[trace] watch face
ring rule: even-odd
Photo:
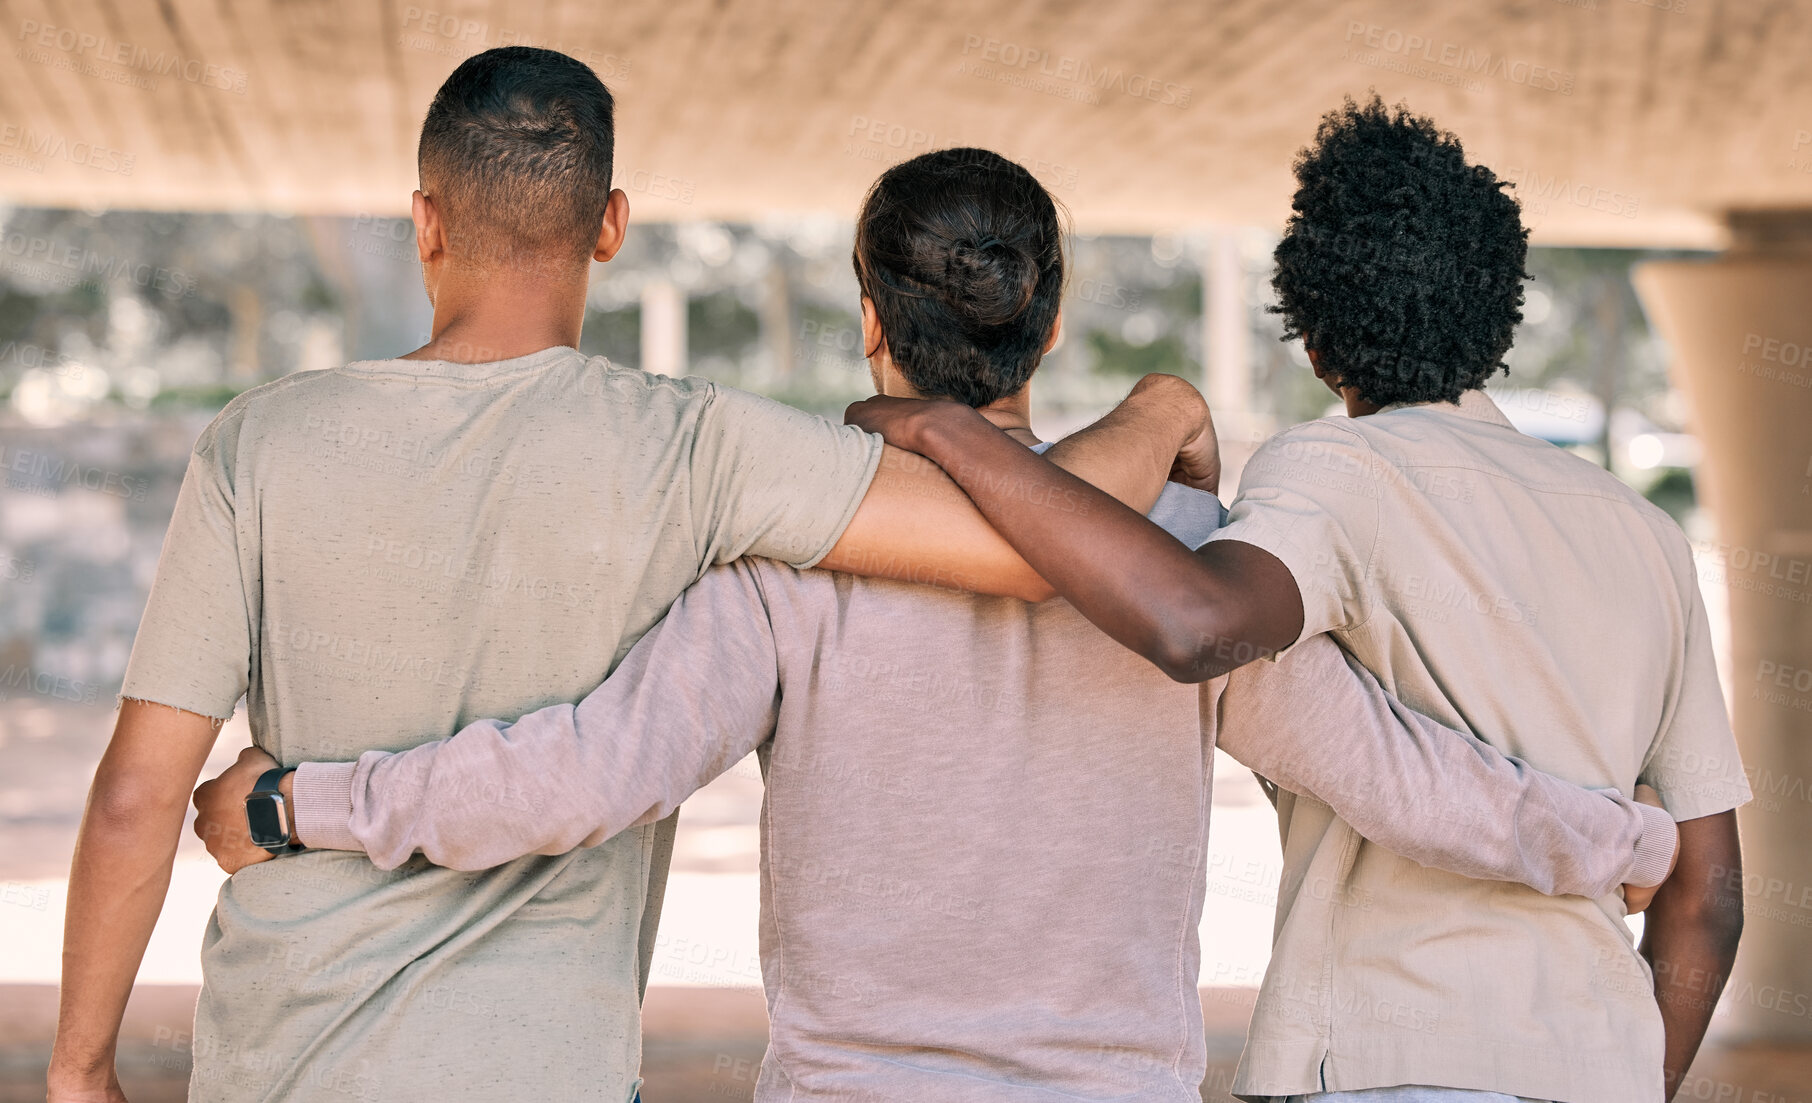
[[[286,807],[280,794],[260,793],[248,797],[246,801],[246,816],[253,844],[263,847],[286,846],[290,841],[290,831]]]

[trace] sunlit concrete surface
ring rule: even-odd
[[[557,47],[586,61],[620,94],[620,178],[641,216],[758,219],[790,211],[850,212],[880,166],[939,145],[982,144],[1026,162],[1091,227],[1152,230],[1199,224],[1278,225],[1287,212],[1289,162],[1324,109],[1374,86],[1464,133],[1473,151],[1520,184],[1541,241],[1715,245],[1724,208],[1805,205],[1812,197],[1812,3],[1678,0],[1235,0],[1183,5],[1156,0],[1077,5],[871,2],[831,5],[805,0],[726,4],[694,0],[542,5],[417,0],[113,4],[10,5],[0,18],[9,58],[0,71],[0,194],[20,203],[405,214],[418,126],[432,92],[459,59],[492,46],[520,43]]]

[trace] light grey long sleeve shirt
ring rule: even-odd
[[[1328,639],[1306,640],[1281,664],[1260,663],[1235,675],[1239,693],[1177,685],[1091,627],[1063,601],[1036,606],[747,561],[712,571],[685,593],[604,685],[576,705],[553,705],[511,723],[479,721],[449,740],[345,764],[305,764],[296,778],[299,835],[311,845],[363,850],[386,869],[420,852],[437,864],[476,870],[528,853],[557,854],[661,817],[753,749],[764,754],[761,945],[772,1040],[756,1094],[760,1101],[877,1098],[1197,1100],[1206,1058],[1196,989],[1213,753],[1217,731],[1236,755],[1279,784],[1320,796],[1374,840],[1418,861],[1479,877],[1520,880],[1551,892],[1605,893],[1621,882],[1659,881],[1674,843],[1667,816],[1531,771],[1483,743],[1403,709]]]

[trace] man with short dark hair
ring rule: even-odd
[[[1280,898],[1275,946],[1234,1090],[1242,1099],[1502,1103],[1508,1097],[1581,1103],[1648,1103],[1677,1089],[1707,1026],[1742,930],[1742,896],[1722,887],[1740,866],[1734,810],[1750,797],[1721,692],[1689,546],[1672,520],[1602,468],[1516,431],[1481,388],[1503,365],[1519,316],[1527,236],[1507,187],[1430,121],[1374,100],[1330,113],[1298,163],[1294,214],[1277,251],[1280,312],[1350,416],[1318,419],[1277,434],[1248,463],[1229,523],[1196,555],[953,405],[870,399],[852,408],[852,419],[942,463],[1029,561],[1090,620],[1182,681],[1203,681],[1328,632],[1406,705],[1577,784],[1629,791],[1649,782],[1680,826],[1679,869],[1656,897],[1639,948],[1625,925],[1621,898],[1546,897],[1523,887],[1424,868],[1369,842],[1324,804],[1279,795],[1288,881],[1313,878],[1327,890]],[[1078,518],[1045,518],[1027,499],[1071,492],[1090,505]],[[1238,706],[1242,679],[1231,679],[1221,707]]]
[[[424,192],[434,195],[441,217],[458,231],[449,233],[448,252],[456,260],[490,265],[589,256],[613,198],[614,102],[610,93],[584,64],[549,51],[514,53],[509,49],[483,52],[451,73],[430,104],[420,135],[418,166]]]
[[[125,680],[120,720],[94,781],[71,875],[59,1028],[48,1079],[52,1101],[121,1099],[113,1058],[121,1016],[165,893],[190,791],[221,724],[244,694],[254,740],[280,760],[352,758],[375,744],[398,750],[477,720],[575,699],[595,686],[705,569],[749,554],[1037,599],[1050,592],[935,468],[886,453],[877,438],[729,388],[620,368],[576,352],[591,263],[613,258],[627,227],[627,197],[611,187],[612,97],[585,65],[550,51],[511,46],[463,62],[436,96],[423,129],[413,216],[434,323],[429,344],[404,357],[292,375],[237,397],[203,433],[190,461]],[[396,1101],[631,1099],[638,1081],[640,1006],[672,839],[672,820],[640,825],[597,848],[515,861],[475,876],[413,863],[381,872],[360,856],[304,852],[235,877],[224,885],[202,949],[204,980],[196,1021],[191,1099],[278,1101],[341,1095]],[[1181,444],[1212,441],[1201,399],[1178,381],[1150,388],[1063,452],[1142,510],[1153,504]]]

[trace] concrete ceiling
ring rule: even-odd
[[[1812,0],[1292,0],[822,3],[809,0],[627,0],[533,4],[372,0],[0,0],[10,60],[0,71],[0,198],[22,204],[392,215],[407,212],[417,128],[434,89],[461,58],[490,46],[522,42],[562,49],[589,62],[619,95],[619,176],[638,218],[759,218],[815,211],[846,218],[884,165],[941,144],[989,145],[1029,165],[1090,231],[1175,229],[1210,224],[1279,225],[1288,210],[1291,154],[1309,139],[1321,111],[1374,87],[1457,130],[1473,153],[1518,183],[1538,239],[1551,243],[1712,246],[1722,243],[1721,211],[1812,205]]]

